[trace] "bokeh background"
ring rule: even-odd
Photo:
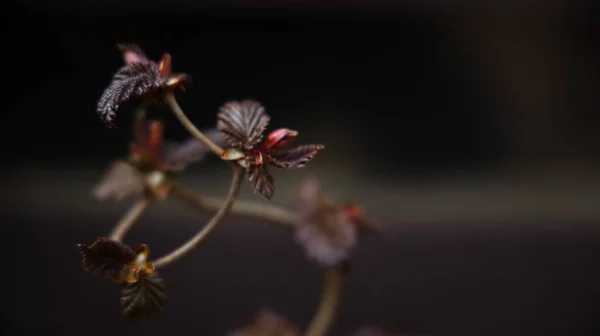
[[[307,261],[288,230],[271,224],[232,216],[194,253],[163,271],[172,298],[165,313],[155,321],[138,325],[122,318],[116,288],[83,272],[76,246],[108,233],[130,203],[101,204],[91,201],[90,190],[110,161],[126,154],[131,122],[130,114],[119,116],[119,129],[106,129],[94,112],[97,99],[122,61],[116,43],[137,43],[155,60],[168,50],[173,56],[175,70],[193,74],[194,81],[178,99],[188,116],[201,128],[214,126],[217,108],[228,100],[252,98],[264,103],[275,127],[291,127],[300,131],[299,143],[323,142],[328,148],[305,169],[283,173],[276,170],[277,192],[273,203],[288,207],[296,182],[315,175],[337,200],[362,202],[369,215],[386,223],[386,233],[366,237],[357,248],[337,319],[330,335],[348,335],[362,325],[379,325],[397,333],[424,335],[592,335],[600,333],[599,303],[600,213],[599,50],[597,0],[505,1],[233,1],[146,0],[94,1],[7,2],[11,24],[4,37],[3,153],[2,248],[3,252],[2,329],[13,335],[222,335],[249,322],[256,311],[268,307],[305,328],[319,301],[323,270]],[[167,200],[151,209],[127,237],[128,244],[149,243],[156,257],[181,243],[202,226],[208,216]],[[185,172],[179,180],[208,195],[225,196],[230,173],[220,161],[210,158]],[[187,138],[185,130],[164,107],[149,112],[167,124],[166,135],[175,139]],[[240,198],[260,202],[246,184]]]

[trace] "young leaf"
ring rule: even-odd
[[[138,170],[129,164],[123,161],[117,161],[112,164],[99,183],[93,188],[92,193],[93,197],[99,201],[118,201],[126,197],[137,195],[141,195],[144,191],[144,178],[138,171]]]
[[[301,168],[313,158],[320,150],[324,149],[324,145],[304,145],[288,150],[281,151],[270,153],[268,157],[271,163],[281,168]]]
[[[260,103],[250,100],[245,100],[240,102],[236,101],[230,102],[221,107],[217,117],[217,127],[223,134],[231,146],[247,149],[253,148],[256,144],[262,140],[264,131],[270,121],[270,117],[265,113],[265,109]]]
[[[274,182],[273,178],[267,169],[266,165],[261,165],[259,166],[252,164],[248,166],[247,171],[248,178],[256,192],[260,193],[264,197],[269,200],[273,197],[275,190]]]
[[[103,93],[97,105],[97,112],[101,119],[110,126],[114,126],[114,119],[119,108],[123,104],[133,99],[149,93],[154,90],[161,88],[164,81],[159,72],[158,65],[153,62],[133,62],[126,65],[119,69],[113,77],[112,81]]]
[[[342,263],[348,259],[350,251],[356,244],[357,236],[356,227],[346,216],[342,208],[326,197],[319,182],[315,180],[307,180],[301,184],[295,200],[296,210],[301,221],[296,230],[296,241],[303,246],[308,257],[314,260],[319,264],[326,267]]]
[[[126,265],[133,261],[135,255],[133,250],[128,246],[120,242],[106,238],[100,238],[89,246],[82,244],[78,245],[82,258],[84,269],[92,275],[108,278],[116,278]]]
[[[126,285],[121,292],[121,305],[124,311],[124,315],[132,319],[141,320],[150,318],[163,311],[168,299],[166,292],[166,287],[163,279],[159,277],[157,273],[149,275],[144,275],[136,282]]]
[[[350,250],[356,245],[356,228],[342,216],[338,216],[331,213],[332,217],[327,221],[319,220],[311,221],[303,220],[296,230],[296,241],[304,247],[307,257],[313,260],[322,266],[328,267],[340,264],[346,261],[350,255]]]
[[[270,150],[274,149],[281,148],[294,139],[299,135],[298,131],[292,130],[285,128],[280,128],[270,133],[267,136],[261,147],[266,150]]]

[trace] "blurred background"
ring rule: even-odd
[[[594,335],[600,332],[598,259],[600,255],[600,145],[598,92],[600,87],[599,2],[590,0],[506,1],[326,1],[296,0],[228,1],[152,0],[91,1],[59,0],[9,2],[6,12],[14,21],[4,37],[5,106],[2,113],[4,151],[2,217],[4,268],[2,329],[13,335],[222,335],[249,322],[256,311],[269,307],[303,328],[307,325],[319,301],[323,270],[307,261],[290,232],[277,226],[232,216],[190,256],[164,270],[171,300],[165,313],[157,320],[139,325],[122,318],[116,288],[83,273],[76,243],[89,243],[108,232],[132,201],[109,204],[94,203],[89,191],[111,161],[126,154],[131,132],[131,114],[121,113],[117,129],[106,129],[95,113],[96,102],[122,61],[116,43],[138,43],[153,60],[170,51],[175,72],[189,72],[194,80],[178,98],[185,112],[201,128],[213,127],[219,106],[228,101],[249,98],[263,102],[274,127],[290,127],[300,131],[299,143],[324,143],[328,148],[303,170],[275,172],[277,190],[273,203],[288,207],[297,181],[316,175],[335,199],[362,203],[370,216],[386,223],[385,234],[366,236],[357,250],[332,335],[348,335],[362,325],[378,325],[397,333],[421,335]],[[125,239],[132,245],[146,242],[157,257],[183,242],[204,224],[208,216],[167,200],[151,209]],[[183,173],[180,181],[208,195],[225,196],[230,176],[222,163],[212,157]],[[150,116],[164,120],[168,137],[180,140],[188,137],[184,129],[163,106],[150,110]],[[245,183],[241,199],[261,201]]]

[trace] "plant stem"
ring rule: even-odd
[[[216,144],[202,133],[187,117],[177,102],[175,97],[172,93],[168,93],[163,97],[164,101],[169,107],[185,128],[196,138],[208,148],[212,151],[218,156],[221,157],[223,150],[221,147]]]
[[[271,205],[251,202],[244,202],[238,201],[230,208],[230,213],[242,216],[252,217],[262,219],[273,222],[283,224],[292,228],[296,226],[298,222],[298,216],[294,213],[286,209]],[[212,212],[216,211],[220,208],[222,201],[217,199],[201,195],[188,188],[173,183],[169,196],[196,209]]]
[[[243,172],[242,168],[238,166],[233,166],[233,176],[229,192],[226,199],[218,210],[204,227],[184,244],[179,247],[168,254],[155,261],[154,265],[157,269],[165,266],[183,257],[198,245],[219,223],[228,212],[237,199],[242,181]]]
[[[118,241],[122,240],[125,235],[133,225],[139,218],[144,211],[152,202],[150,198],[146,197],[142,197],[137,201],[133,205],[116,225],[110,235],[110,239],[116,240]]]
[[[309,325],[305,333],[305,336],[324,336],[333,322],[341,295],[343,274],[341,266],[336,266],[326,269],[323,290],[320,305]]]

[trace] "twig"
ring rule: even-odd
[[[298,220],[298,216],[294,213],[286,209],[271,205],[251,202],[245,202],[237,201],[231,208],[230,213],[243,216],[253,217],[285,225],[294,228],[297,224]],[[196,209],[212,212],[218,210],[223,202],[217,199],[201,195],[184,186],[173,184],[169,196]]]
[[[343,273],[341,266],[335,266],[327,269],[325,275],[322,298],[318,309],[310,323],[304,336],[324,336],[333,322],[341,294]]]
[[[146,208],[151,204],[152,200],[147,197],[143,197],[136,201],[133,205],[116,225],[109,237],[114,240],[122,240],[125,235],[133,225],[139,218]]]
[[[207,137],[190,121],[181,108],[177,102],[174,95],[172,93],[168,93],[163,97],[164,101],[169,107],[185,128],[195,137],[218,156],[221,157],[223,149]]]
[[[204,227],[184,244],[166,255],[155,261],[154,264],[157,269],[167,265],[181,258],[197,246],[217,225],[227,213],[235,202],[239,193],[240,187],[242,181],[243,171],[240,166],[233,166],[233,176],[230,189],[226,199],[218,210]]]

